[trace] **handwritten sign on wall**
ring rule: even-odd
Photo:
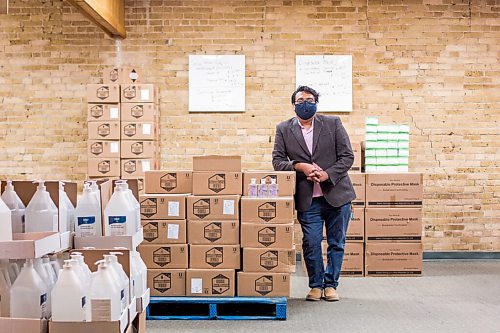
[[[245,55],[189,55],[189,112],[245,112]]]
[[[325,112],[352,112],[352,55],[330,55],[312,56],[308,55],[306,56],[296,56],[296,86],[305,85],[311,87],[320,93],[318,111]]]

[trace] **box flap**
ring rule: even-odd
[[[74,239],[75,249],[81,249],[85,247],[93,247],[97,249],[111,249],[115,247],[124,247],[130,250],[134,249],[142,243],[143,239],[143,229],[141,228],[137,233],[132,236],[103,236],[81,237],[75,237]]]
[[[28,333],[48,333],[48,321],[44,319],[39,319],[17,318],[12,318],[0,317],[0,332],[5,333],[21,333],[19,332]]]
[[[137,298],[136,302],[137,306],[137,312],[140,313],[144,312],[149,304],[150,302],[150,289],[148,288],[145,293],[141,296]]]
[[[206,156],[193,156],[193,171],[232,171],[241,172],[241,156],[229,156],[211,155]]]
[[[15,259],[38,258],[50,253],[57,252],[60,247],[60,238],[58,233],[54,232],[38,232],[36,233],[13,233],[13,241],[4,241],[0,242],[0,258],[7,259]]]

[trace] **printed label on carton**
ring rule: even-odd
[[[140,203],[140,207],[141,215],[148,217],[148,218],[156,214],[157,214],[157,199],[155,198],[147,198]]]
[[[103,106],[101,105],[96,105],[90,108],[90,110],[91,116],[97,119],[102,117],[103,115]]]
[[[168,204],[168,216],[171,217],[178,217],[180,214],[180,203],[176,201],[169,201]]]
[[[203,292],[203,279],[199,278],[192,278],[191,281],[191,293],[194,294],[202,294]]]
[[[103,153],[103,143],[101,142],[96,142],[91,145],[91,153],[95,155],[99,155]]]
[[[217,222],[214,222],[204,227],[204,238],[212,242],[216,241],[222,237],[222,227],[221,223]]]
[[[210,200],[208,199],[200,199],[193,204],[193,214],[197,216],[202,219],[209,215],[210,215]]]
[[[96,94],[97,98],[101,99],[103,100],[108,98],[109,96],[109,87],[107,86],[102,86],[97,89]]]
[[[142,154],[144,150],[142,142],[133,142],[131,146],[131,152],[136,155],[138,155]]]
[[[221,247],[214,247],[206,252],[205,255],[205,262],[213,267],[215,267],[223,263],[223,248]]]
[[[110,172],[111,167],[110,166],[110,161],[106,160],[107,161],[102,161],[98,163],[98,170],[99,172],[104,174]]]
[[[275,218],[276,216],[276,203],[274,202],[266,202],[258,207],[258,217],[263,220],[267,222]]]
[[[136,87],[134,86],[129,86],[125,88],[123,93],[124,97],[128,99],[132,99],[136,97]]]
[[[168,224],[167,231],[167,238],[170,239],[175,239],[175,240],[179,239],[179,225],[177,224]]]
[[[104,137],[110,135],[110,125],[108,124],[103,124],[99,126],[98,127],[98,135]]]
[[[158,223],[156,222],[152,222],[145,224],[143,227],[143,237],[146,241],[151,242],[159,237],[159,232]]]
[[[208,181],[208,188],[212,191],[216,193],[218,193],[223,190],[225,189],[225,175],[223,174],[215,174],[215,175],[209,178]]]
[[[159,292],[163,293],[171,289],[171,273],[163,273],[156,275],[153,279],[153,287],[154,289],[159,291]]]
[[[227,277],[221,274],[218,275],[212,279],[212,294],[222,294],[230,289],[230,279]]]
[[[278,251],[268,251],[260,255],[260,266],[268,270],[270,270],[278,266]]]
[[[153,252],[153,262],[162,267],[171,263],[171,248],[169,247],[161,247]]]
[[[267,175],[263,177],[262,176],[261,181],[264,180],[265,180],[265,183],[269,185],[270,183],[271,185],[271,180],[274,179],[277,183],[277,176],[275,175]],[[261,183],[260,181],[259,185]],[[291,176],[286,176],[289,177]]]
[[[267,227],[260,230],[259,229],[258,236],[258,242],[267,247],[275,243],[276,239],[276,227]]]
[[[124,135],[129,136],[127,137],[131,137],[135,135],[136,135],[136,124],[129,124],[125,126],[124,127]]]
[[[235,213],[235,201],[233,200],[224,200],[223,203],[223,214],[226,215],[234,215]]]
[[[124,163],[124,171],[130,174],[136,172],[136,161],[128,161]]]
[[[118,69],[115,68],[111,70],[109,74],[109,80],[113,82],[117,81],[119,77],[119,74]]]
[[[266,295],[273,291],[273,276],[263,276],[255,280],[255,291],[260,294],[262,295]]]
[[[160,187],[167,191],[167,192],[171,191],[177,187],[177,174],[175,173],[168,173],[160,178]]]
[[[150,94],[149,89],[141,89],[140,95],[141,97],[141,101],[146,101],[150,99]]]
[[[142,105],[134,105],[131,109],[131,116],[135,118],[139,118],[143,117],[144,113],[144,106]]]

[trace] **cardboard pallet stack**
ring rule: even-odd
[[[146,194],[140,195],[141,217],[144,233],[144,241],[139,247],[139,251],[148,269],[148,285],[152,296],[184,296],[186,292],[186,270],[188,266],[187,226],[186,215],[186,200],[192,189],[192,171],[148,171],[145,176],[145,190]]]
[[[243,271],[238,273],[238,296],[252,296],[265,297],[290,296],[290,275],[295,269],[294,224],[294,201],[293,196],[295,189],[295,172],[245,172],[244,179],[245,195],[248,195],[248,185],[253,177],[259,185],[264,178],[266,184],[270,184],[272,177],[277,181],[280,197],[255,197],[243,196],[241,202],[241,243],[243,250]]]
[[[159,162],[159,105],[158,91],[153,84],[142,84],[137,70],[130,67],[104,69],[103,84],[92,84],[87,86],[88,116],[88,177],[120,177],[124,179],[138,179],[141,192],[143,187],[144,172],[153,169],[157,169]]]

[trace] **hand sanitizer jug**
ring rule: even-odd
[[[26,232],[58,232],[58,210],[47,191],[43,181],[38,181],[39,184],[37,190],[28,204],[26,208],[26,220],[25,224]]]
[[[0,199],[0,241],[11,241],[12,239],[12,223],[11,212],[10,208],[6,205],[2,199]]]
[[[64,188],[64,182],[59,182],[59,232],[74,231],[75,219],[75,209]]]
[[[120,290],[112,276],[111,270],[105,262],[104,259],[95,263],[98,265],[98,269],[92,276],[90,291],[91,321],[118,321],[121,315],[121,305]]]
[[[78,202],[75,213],[76,217],[76,236],[80,237],[97,236],[102,236],[101,212],[100,205],[96,196],[92,191],[88,183],[84,183],[83,195]]]
[[[113,194],[105,209],[105,236],[113,236],[132,235],[135,233],[136,213],[135,209],[132,205],[128,196],[128,191],[123,184],[117,183]]]
[[[15,191],[11,181],[7,181],[6,187],[1,197],[5,204],[9,207],[11,211],[12,225],[12,233],[22,233],[26,230],[24,229],[25,217],[25,207],[23,203]]]

